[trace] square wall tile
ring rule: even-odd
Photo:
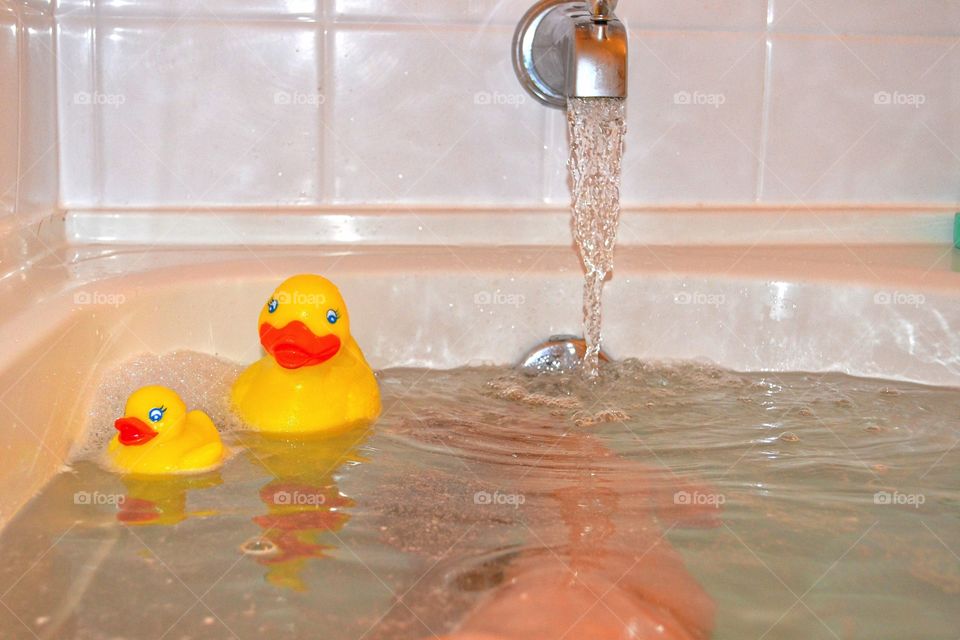
[[[768,142],[761,198],[770,203],[897,202],[953,203],[960,200],[960,129],[957,125],[957,106],[960,99],[960,49],[946,39],[799,37],[775,36],[772,51]]]
[[[494,204],[528,204],[542,201],[542,158],[544,109],[523,91],[514,75],[508,53],[512,33],[507,29],[463,30],[337,28],[333,35],[329,56],[332,90],[327,137],[328,190],[335,202],[417,202],[473,205]]]
[[[960,2],[954,0],[819,0],[771,0],[771,30],[781,32],[833,35],[855,34],[918,35],[935,35],[960,36]]]
[[[65,165],[76,167],[94,160],[100,163],[93,176],[83,171],[68,174],[63,197],[68,205],[125,206],[289,205],[317,203],[319,188],[322,108],[326,98],[320,77],[322,36],[313,25],[281,22],[259,23],[184,21],[103,20],[97,23],[97,44],[94,54],[94,85],[72,90],[86,79],[88,61],[81,59],[75,69],[68,60],[60,74],[71,87],[61,96],[62,124],[73,144],[65,149]],[[72,46],[83,48],[83,31],[79,29]]]
[[[0,8],[0,126],[0,219],[9,216],[14,212],[17,191],[16,186],[19,160],[18,156],[20,104],[20,86],[17,19],[12,9]]]
[[[657,204],[747,203],[755,201],[758,163],[764,51],[764,36],[751,33],[706,33],[690,34],[635,31],[631,33],[627,109],[627,131],[623,163],[621,195],[624,207]],[[550,176],[549,201],[560,203],[569,201],[566,164],[565,119],[561,113],[554,117],[553,141],[545,170]]]
[[[491,23],[515,25],[530,6],[535,3],[522,0],[326,0],[328,7],[328,15],[337,21],[352,22],[363,22],[425,24],[449,22],[458,23],[483,24]]]
[[[58,67],[58,123],[60,146],[59,166],[61,199],[69,205],[91,205],[98,201],[102,192],[102,166],[101,147],[93,142],[99,130],[98,110],[84,105],[88,96],[92,96],[96,82],[94,49],[95,45],[94,23],[88,20],[74,20],[58,19],[57,35]]]
[[[767,17],[767,0],[623,0],[617,6],[617,15],[628,24],[631,29],[660,30],[680,30],[731,31],[746,30],[757,31],[765,29]]]
[[[314,21],[320,19],[322,8],[317,4],[323,0],[115,0],[59,0],[56,11],[57,15],[63,17],[79,17],[95,15],[103,17],[123,16],[138,17],[219,19],[223,20],[244,19],[290,19],[304,21]]]
[[[54,2],[53,0],[21,0],[16,3],[11,2],[10,4],[18,4],[20,10],[23,14],[44,15],[51,15],[53,10]]]
[[[17,208],[19,225],[28,225],[51,214],[57,206],[58,186],[57,160],[58,156],[57,117],[57,85],[53,18],[49,15],[27,13],[21,16],[22,57],[21,64],[20,164]]]

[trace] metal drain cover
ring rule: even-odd
[[[517,367],[527,373],[534,375],[545,373],[567,373],[575,371],[580,368],[586,349],[586,344],[581,336],[564,334],[551,336],[545,341],[535,347],[524,356]],[[609,357],[601,350],[599,357],[600,361],[605,362],[609,361]]]

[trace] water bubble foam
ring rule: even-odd
[[[113,425],[116,419],[124,415],[127,398],[139,388],[148,385],[162,385],[173,389],[183,400],[189,410],[199,409],[208,414],[221,432],[242,428],[242,423],[230,409],[229,394],[231,385],[242,370],[241,365],[212,355],[189,351],[177,351],[166,355],[144,354],[135,357],[108,371],[103,377],[90,405],[84,432],[73,452],[73,458],[96,458],[101,456],[109,441],[116,433]]]

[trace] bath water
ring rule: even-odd
[[[583,317],[584,337],[587,347],[583,362],[583,370],[587,377],[596,377],[601,346],[601,300],[603,283],[613,269],[613,256],[620,211],[619,195],[623,141],[625,130],[625,100],[621,98],[569,98],[567,111],[570,154],[568,163],[571,179],[573,225],[574,237],[584,269]]]
[[[621,637],[650,623],[668,638],[955,638],[960,624],[960,496],[959,391],[835,375],[737,373],[695,364],[662,365],[631,361],[602,365],[599,378],[530,377],[497,367],[446,371],[399,369],[379,372],[385,413],[372,427],[327,440],[267,441],[239,428],[224,400],[237,366],[195,353],[140,357],[106,378],[89,412],[90,427],[73,460],[0,533],[0,637],[33,639],[432,638],[464,629],[518,638],[559,637],[558,625],[574,626],[567,639]],[[216,473],[151,481],[118,476],[99,465],[99,454],[128,392],[149,379],[174,386],[191,408],[205,408],[222,428],[234,456]],[[597,631],[619,625],[617,636]]]

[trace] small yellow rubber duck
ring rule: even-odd
[[[114,422],[118,433],[108,444],[108,453],[118,469],[133,474],[165,474],[202,472],[218,466],[224,458],[225,450],[217,430],[210,418],[204,412],[197,410],[187,412],[186,405],[174,391],[163,386],[153,385],[139,388],[127,400],[124,416]]]
[[[247,424],[263,432],[280,434],[337,433],[374,420],[381,411],[379,390],[375,376],[351,334],[346,304],[335,285],[319,275],[303,274],[288,278],[273,292],[260,313],[258,324],[261,343],[267,354],[244,371],[233,385],[231,399],[235,410]]]

